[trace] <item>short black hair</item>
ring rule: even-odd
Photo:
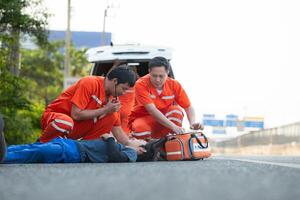
[[[168,71],[169,71],[170,66],[169,62],[166,58],[162,57],[155,57],[149,61],[149,65],[148,66],[150,70],[155,67],[159,67],[163,66],[167,72]]]
[[[136,76],[134,72],[127,67],[127,65],[122,65],[115,68],[108,73],[107,76],[108,79],[111,80],[115,78],[117,78],[118,85],[119,84],[129,83],[127,84],[131,87],[133,87],[136,81]]]

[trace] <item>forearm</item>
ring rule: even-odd
[[[194,124],[196,119],[194,118],[196,118],[195,113],[195,111],[193,107],[191,106],[189,107],[184,109],[186,113],[188,120],[190,124],[190,125]]]
[[[112,133],[119,143],[120,143],[126,146],[129,144],[129,138],[125,133],[121,127],[122,126],[114,126],[112,129]]]
[[[169,128],[169,129],[173,130],[174,126],[177,126],[174,123],[167,119],[167,117],[165,117],[157,108],[153,109],[154,108],[150,109],[149,108],[148,112],[150,115],[154,117],[156,121],[165,127]]]
[[[106,115],[108,112],[108,110],[104,107],[102,108],[90,110],[82,110],[75,112],[73,112],[73,109],[71,115],[73,119],[75,119],[77,121],[85,120],[89,119],[93,119],[94,117],[98,117],[102,115]]]

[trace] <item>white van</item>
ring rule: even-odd
[[[145,76],[148,72],[148,64],[151,59],[158,56],[164,57],[170,61],[172,58],[172,53],[170,48],[149,46],[137,45],[117,45],[113,46],[103,46],[89,49],[87,52],[88,61],[95,64],[94,65],[91,71],[91,75],[105,76],[112,66],[117,59],[119,62],[128,64],[128,66],[133,66],[140,77]],[[172,67],[171,66],[169,76],[174,78]]]

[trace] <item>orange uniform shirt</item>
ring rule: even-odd
[[[138,80],[134,86],[135,90],[135,104],[132,111],[130,118],[130,122],[133,122],[134,119],[145,116],[149,114],[145,108],[145,105],[149,104],[154,103],[157,109],[164,113],[167,111],[170,106],[174,105],[178,105],[183,108],[187,108],[191,105],[190,101],[185,91],[177,80],[168,77],[164,84],[161,94],[158,94],[157,90],[153,85],[150,80],[150,75],[148,74]]]
[[[55,100],[51,104],[47,106],[46,111],[52,112],[56,112],[65,114],[71,117],[71,112],[72,104],[76,105],[79,109],[83,110],[88,109],[97,109],[103,107],[107,103],[106,98],[104,84],[104,77],[94,76],[88,76],[81,79],[75,84],[70,87],[66,90]],[[120,120],[118,120],[114,126],[120,126]],[[94,119],[89,119],[92,120]]]
[[[129,90],[123,95],[119,96],[119,99],[121,103],[120,113],[120,117],[121,125],[125,133],[129,134],[130,131],[128,127],[128,122],[129,116],[133,107],[134,103],[134,97],[135,97],[133,88]]]

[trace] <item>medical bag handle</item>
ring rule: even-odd
[[[196,139],[199,145],[203,148],[208,148],[208,140],[206,136],[202,133],[201,132],[201,136],[203,136],[206,142],[206,143],[205,147],[202,142],[200,140],[195,134],[196,133],[191,133],[191,137]]]

